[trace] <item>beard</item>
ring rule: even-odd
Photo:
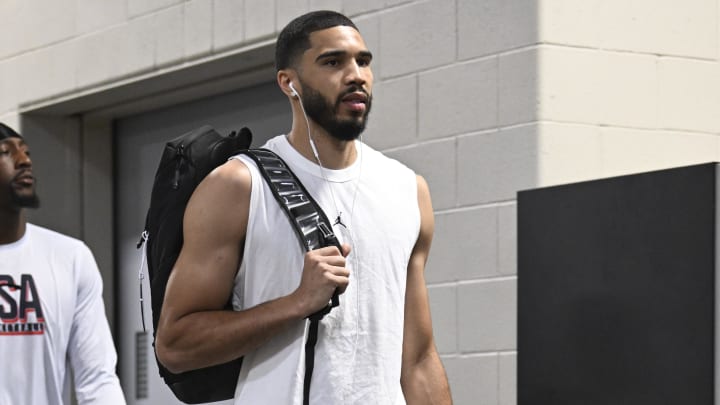
[[[364,130],[366,126],[368,115],[371,109],[372,101],[372,96],[359,86],[353,86],[339,96],[336,100],[334,105],[329,102],[320,92],[309,86],[301,81],[303,88],[302,102],[307,116],[329,133],[333,138],[344,141],[349,141],[357,139]],[[361,114],[356,114],[352,117],[347,119],[338,119],[338,112],[344,96],[357,91],[364,92],[368,97],[365,111]]]
[[[33,186],[29,193],[27,192],[20,192],[11,186],[9,192],[12,203],[17,207],[22,208],[39,208],[40,204],[40,201]]]
[[[39,208],[40,202],[38,196],[34,193],[30,195],[19,195],[13,192],[12,197],[13,202],[19,207],[24,208],[30,208],[34,209]]]

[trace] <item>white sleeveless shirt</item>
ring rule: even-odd
[[[281,156],[333,222],[339,213],[346,228],[336,224],[333,229],[341,243],[348,243],[353,249],[347,260],[350,276],[349,285],[338,306],[320,322],[310,397],[311,404],[338,405],[352,404],[405,405],[400,383],[406,277],[408,262],[419,233],[420,221],[415,174],[405,166],[356,141],[359,154],[354,164],[345,169],[320,171],[320,167],[302,156],[291,146],[285,136],[276,136],[264,146]],[[249,216],[243,259],[233,288],[233,303],[236,310],[248,308],[291,293],[299,286],[303,267],[304,252],[287,218],[252,160],[242,155],[233,157],[245,163],[252,176]],[[235,396],[235,404],[302,404],[304,369],[304,347],[308,321],[302,321],[287,329],[244,358]]]

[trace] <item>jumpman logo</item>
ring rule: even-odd
[[[346,228],[347,230],[347,226],[343,223],[341,218],[342,212],[339,212],[339,213],[333,224],[333,226],[336,225],[340,225]]]

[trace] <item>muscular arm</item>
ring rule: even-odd
[[[169,280],[158,326],[156,346],[159,359],[169,370],[176,373],[222,363],[238,358],[255,349],[293,323],[299,321],[327,303],[335,288],[339,286],[343,291],[347,283],[344,258],[334,247],[320,249],[306,254],[301,285],[293,293],[242,311],[222,310],[231,295],[235,275],[241,261],[248,219],[251,179],[248,169],[242,162],[231,160],[212,172],[198,187],[188,203],[184,220],[184,244]]]
[[[424,179],[418,175],[418,201],[421,217],[420,233],[412,253],[408,267],[402,361],[401,384],[408,405],[426,404],[431,405],[447,405],[452,403],[446,375],[434,343],[427,290],[424,278],[424,271],[431,244],[434,227],[433,211],[428,187]]]

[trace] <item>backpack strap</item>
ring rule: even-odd
[[[304,249],[308,251],[327,246],[335,246],[341,251],[340,245],[332,230],[332,226],[325,213],[282,159],[272,151],[265,149],[247,149],[239,152],[249,157],[256,163],[261,174],[281,207],[288,217]],[[314,365],[315,348],[318,337],[319,321],[334,307],[340,305],[337,291],[326,307],[307,317],[310,321],[307,340],[305,346],[305,373],[303,395],[303,405],[309,405],[310,387]]]
[[[261,174],[281,207],[287,216],[303,248],[308,251],[327,246],[335,246],[341,251],[341,247],[333,232],[331,223],[322,209],[307,191],[304,186],[283,160],[277,154],[267,149],[261,148],[243,150],[238,152],[249,157],[256,163]],[[334,307],[339,305],[338,294],[334,294],[327,307],[311,315],[309,319],[320,319]]]
[[[288,216],[297,235],[303,247],[307,252],[321,247],[334,245],[340,249],[340,245],[332,231],[331,223],[324,212],[283,160],[275,153],[267,149],[246,149],[238,152],[246,155],[255,161],[260,171],[280,205]]]

